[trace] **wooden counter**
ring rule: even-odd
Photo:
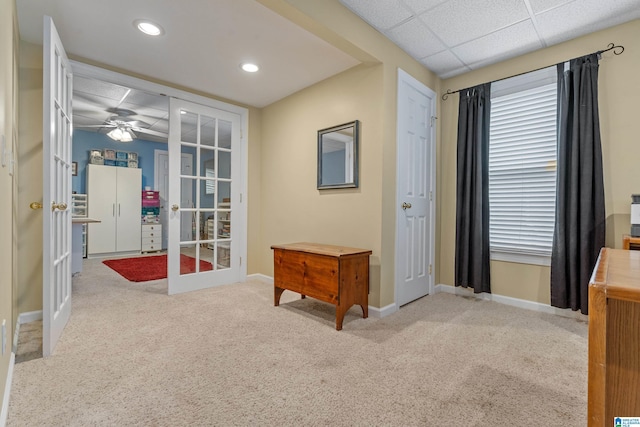
[[[634,251],[604,248],[601,252],[589,285],[589,372],[588,395],[588,427],[612,426],[614,417],[640,417],[640,251]]]
[[[274,251],[274,305],[278,307],[280,298],[285,289],[300,293],[304,299],[306,295],[336,305],[336,330],[341,330],[345,313],[349,310],[352,305],[357,304],[361,306],[364,318],[368,317],[369,260],[370,250],[310,243],[295,243],[283,245],[275,245],[271,247]]]

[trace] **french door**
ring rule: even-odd
[[[43,50],[43,168],[43,328],[43,355],[46,357],[51,355],[70,317],[71,309],[71,216],[71,176],[72,76],[71,67],[52,19],[46,15],[44,19]]]
[[[240,115],[171,97],[170,102],[168,222],[168,281],[169,295],[240,281],[241,262],[240,251],[242,239],[241,188],[242,177],[241,162]],[[181,161],[187,153],[192,160],[192,164],[187,167]]]

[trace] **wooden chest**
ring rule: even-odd
[[[275,245],[271,247],[274,251],[274,305],[278,307],[280,298],[284,290],[290,290],[301,294],[303,299],[308,296],[336,305],[336,329],[341,331],[344,316],[351,306],[356,304],[361,306],[364,318],[368,318],[369,260],[370,250],[310,243],[292,243],[294,244]]]

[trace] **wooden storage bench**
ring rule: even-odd
[[[294,244],[275,245],[271,247],[274,251],[274,305],[278,306],[283,290],[289,290],[300,293],[302,297],[309,296],[336,305],[336,330],[341,330],[345,313],[355,304],[360,305],[363,311],[363,318],[368,318],[369,260],[370,250],[310,243],[292,243]]]

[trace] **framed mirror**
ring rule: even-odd
[[[359,120],[351,122],[318,131],[318,162],[317,189],[345,188],[358,188],[358,154],[359,132]]]

